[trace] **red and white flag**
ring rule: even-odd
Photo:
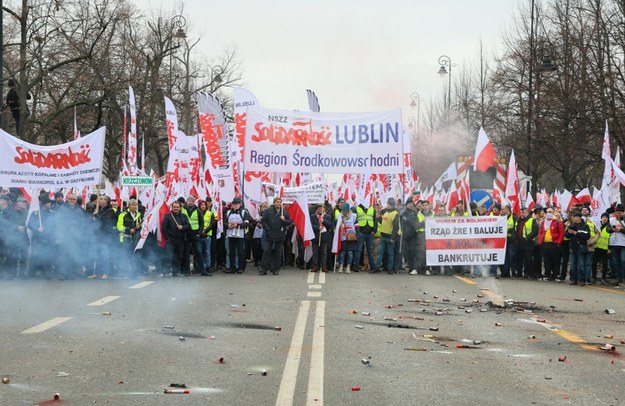
[[[587,187],[583,189],[575,196],[578,202],[583,203],[591,203],[592,197],[588,187]]]
[[[133,88],[129,85],[129,101],[130,123],[130,132],[128,140],[128,167],[132,176],[138,174],[137,159],[138,144],[137,141],[137,122],[136,113],[135,98]]]
[[[77,127],[76,107],[77,106],[74,106],[74,117],[73,124],[74,136],[74,140],[76,140],[80,138],[81,136],[81,134]]]
[[[604,135],[602,151],[602,158],[605,164],[604,167],[604,171],[602,181],[602,186],[609,185],[612,178],[612,160],[610,146],[608,126],[607,119],[606,122]]]
[[[512,151],[509,161],[507,174],[506,179],[506,183],[505,198],[509,201],[512,206],[512,211],[517,217],[520,216],[520,199],[518,183],[518,173],[516,161],[514,151]]]
[[[474,170],[477,171],[483,172],[496,164],[496,152],[493,146],[483,128],[480,128],[475,152],[474,157]]]
[[[312,257],[312,247],[311,240],[314,239],[314,232],[310,220],[307,199],[305,194],[301,194],[294,202],[290,204],[287,210],[296,228],[297,233],[303,240],[305,250],[304,253],[304,262],[308,262]],[[292,239],[296,240],[296,233]],[[297,246],[297,243],[294,244],[294,250]]]
[[[534,209],[535,205],[535,203],[533,199],[530,191],[528,191],[527,196],[526,203],[525,201],[525,206],[531,211]]]

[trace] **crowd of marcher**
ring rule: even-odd
[[[67,279],[82,277],[93,279],[124,278],[140,278],[151,272],[174,277],[196,275],[211,276],[218,271],[241,274],[252,264],[260,275],[275,274],[290,265],[313,272],[335,272],[348,274],[354,272],[424,274],[468,274],[478,278],[485,271],[491,276],[556,281],[568,280],[571,284],[582,285],[596,283],[619,285],[623,283],[625,263],[625,231],[624,208],[620,203],[602,214],[600,224],[594,224],[590,206],[578,206],[565,213],[554,207],[523,208],[519,218],[512,214],[510,206],[495,204],[489,210],[472,202],[468,208],[461,200],[450,214],[441,203],[433,209],[427,200],[408,200],[404,206],[401,200],[388,199],[383,209],[379,204],[351,206],[340,198],[333,207],[328,202],[309,206],[310,219],[314,234],[311,260],[304,261],[304,244],[280,198],[260,205],[257,216],[253,217],[238,197],[216,209],[210,197],[200,200],[191,195],[173,202],[160,224],[167,242],[162,249],[154,232],[149,234],[142,249],[135,250],[144,226],[145,207],[135,198],[131,198],[120,207],[117,201],[105,195],[91,195],[86,203],[74,193],[57,192],[52,200],[44,190],[38,197],[39,209],[29,214],[29,202],[15,189],[0,191],[0,270],[4,279],[33,277]],[[434,267],[426,266],[425,221],[430,216],[480,216],[506,216],[507,240],[505,262],[502,266]]]

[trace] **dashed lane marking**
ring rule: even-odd
[[[316,305],[316,309],[313,334],[309,376],[306,405],[311,406],[323,405],[324,379],[325,328],[325,301],[318,301]]]
[[[318,284],[311,284],[310,286],[309,284],[309,289],[322,289],[322,285]]]
[[[307,283],[310,284],[314,283],[316,273],[310,272],[309,271],[307,279]]]
[[[601,287],[598,286],[586,285],[586,288],[612,293],[621,295],[625,295],[625,292],[614,289]]]
[[[308,297],[321,297],[321,292],[308,292]]]
[[[455,277],[461,281],[470,285],[477,285],[477,282],[469,278],[468,278],[461,276],[455,275]]]
[[[88,304],[88,306],[101,306],[109,303],[121,297],[122,296],[107,296]]]
[[[129,287],[129,289],[140,289],[155,283],[154,281],[143,281]]]
[[[326,280],[326,274],[325,272],[321,272],[320,274],[319,272],[319,283],[321,284],[325,284]]]
[[[276,406],[288,406],[293,405],[296,382],[302,353],[302,349],[306,325],[311,302],[306,300],[301,302],[300,308],[293,331],[292,341],[288,353],[276,402]]]
[[[54,327],[59,325],[67,321],[72,319],[74,317],[56,317],[40,324],[30,328],[21,332],[23,334],[31,334],[40,333]]]

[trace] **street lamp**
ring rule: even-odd
[[[171,48],[170,58],[169,83],[169,97],[171,97],[172,90],[173,74],[173,54],[175,50],[181,46],[180,42],[186,39],[187,35],[184,29],[186,26],[186,19],[181,15],[176,15],[172,17],[170,22],[171,26],[172,40],[176,38],[177,45]]]
[[[417,108],[416,123],[416,127],[415,132],[417,131],[419,127],[420,113],[420,104],[421,102],[419,93],[415,92],[414,92],[410,94],[411,103],[410,101],[410,105],[412,109]]]
[[[439,56],[438,62],[440,66],[438,73],[443,79],[448,74],[448,87],[447,106],[448,111],[451,106],[451,82],[452,62],[450,57],[446,55]]]

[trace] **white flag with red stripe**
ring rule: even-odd
[[[496,164],[496,152],[493,146],[483,128],[480,128],[475,152],[474,157],[474,170],[483,172]]]
[[[517,217],[520,216],[520,199],[518,183],[518,173],[514,151],[512,151],[510,157],[506,179],[506,183],[505,198],[509,201],[512,206],[512,211]]]

